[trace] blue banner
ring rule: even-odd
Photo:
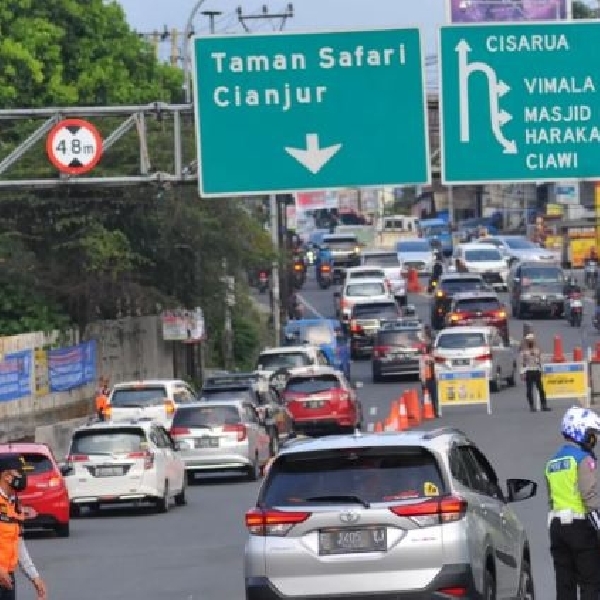
[[[89,341],[71,347],[52,350],[48,352],[49,383],[51,392],[61,392],[80,387],[95,381],[96,377],[96,341]]]
[[[3,360],[0,364],[0,402],[10,401],[31,395],[32,362],[32,350],[28,350],[5,355]]]

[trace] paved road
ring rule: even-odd
[[[258,485],[224,479],[210,482],[205,481],[190,490],[188,507],[173,509],[168,515],[143,514],[127,511],[110,512],[98,517],[73,521],[71,539],[38,538],[30,541],[30,550],[49,585],[51,599],[70,600],[243,600],[242,553],[246,535],[243,522],[244,511],[255,501]],[[570,403],[557,401],[554,412],[531,414],[526,408],[523,385],[514,389],[504,390],[492,396],[494,414],[490,417],[479,407],[457,408],[445,413],[442,423],[460,427],[478,443],[496,466],[500,477],[530,477],[543,484],[542,468],[546,459],[560,442],[558,428],[562,410]],[[545,488],[541,484],[539,496],[515,507],[528,529],[532,547],[534,574],[538,597],[545,600],[554,597],[545,520],[546,502]],[[372,385],[368,361],[353,364],[353,378],[365,383],[360,392],[369,425],[386,415],[390,402],[412,383],[396,382]],[[532,324],[543,347],[551,351],[553,335],[562,333],[567,352],[582,341],[582,331],[574,331],[563,321],[532,320]],[[309,281],[302,293],[311,305],[325,317],[332,314],[332,292],[318,290],[313,280]],[[410,300],[415,303],[422,317],[427,318],[428,299],[422,296],[415,296]],[[511,322],[511,335],[520,340],[522,322]],[[32,592],[21,582],[20,600],[34,599]],[[598,337],[590,333],[588,343],[593,344]],[[585,323],[591,331],[589,313]]]

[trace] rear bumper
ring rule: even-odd
[[[183,457],[186,472],[214,471],[243,469],[251,466],[252,462],[249,458],[247,453],[232,453],[220,455],[198,457]]]
[[[383,376],[406,375],[420,375],[420,360],[408,361],[391,361],[387,362],[380,360],[373,360],[373,370]]]
[[[356,417],[351,415],[340,415],[340,417],[336,419],[329,417],[318,419],[294,419],[294,429],[296,433],[306,433],[318,435],[320,433],[325,433],[338,430],[343,427],[351,427],[355,425]]]
[[[67,507],[66,513],[58,515],[42,514],[37,515],[34,519],[25,519],[24,526],[25,530],[52,529],[60,525],[65,525],[69,524],[69,511]]]
[[[289,599],[300,600],[447,600],[451,597],[438,591],[445,588],[456,588],[465,587],[468,595],[460,597],[466,600],[476,600],[480,598],[475,588],[471,567],[466,564],[444,566],[438,575],[427,588],[420,590],[403,591],[399,590],[392,590],[381,592],[333,595],[289,596],[281,594],[275,587],[268,578],[248,578],[245,583],[246,593],[246,600],[285,600]]]

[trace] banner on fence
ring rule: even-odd
[[[440,414],[442,413],[442,407],[449,406],[482,405],[486,405],[488,414],[491,414],[491,409],[489,383],[489,378],[486,370],[470,370],[458,371],[448,372],[441,372],[437,374],[437,383]]]
[[[84,386],[95,381],[96,377],[96,341],[89,341],[71,347],[52,350],[48,351],[48,364],[50,392],[61,392]]]
[[[31,395],[32,363],[32,354],[31,350],[17,352],[4,355],[3,359],[0,363],[0,401],[2,402],[14,400]]]
[[[48,354],[46,350],[41,348],[36,348],[34,351],[34,370],[35,392],[36,397],[41,397],[47,395],[49,390]]]
[[[571,363],[548,363],[542,365],[542,378],[544,391],[548,399],[567,399],[588,398],[588,374],[587,363],[583,362],[573,362]]]

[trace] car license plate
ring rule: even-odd
[[[406,360],[408,357],[408,355],[404,353],[399,352],[398,353],[394,353],[390,356],[394,359],[397,360]]]
[[[357,553],[379,552],[383,552],[387,550],[387,542],[386,529],[381,527],[370,527],[372,528],[324,530],[319,532],[319,555],[333,555]]]
[[[195,445],[196,448],[215,448],[219,446],[219,439],[214,437],[204,437],[196,440]]]
[[[574,308],[580,308],[582,307],[582,303],[581,300],[575,300],[571,301],[571,307]]]
[[[95,475],[98,477],[102,477],[121,476],[125,473],[123,467],[119,466],[120,467],[97,467],[95,470]]]
[[[456,359],[452,361],[452,365],[455,366],[466,366],[470,365],[470,359]]]
[[[486,319],[482,318],[478,318],[473,320],[472,319],[472,324],[475,325],[481,326],[485,326],[487,323]]]
[[[304,403],[307,408],[316,409],[316,408],[320,408],[324,405],[324,401],[320,400],[315,400],[311,401],[308,401]]]

